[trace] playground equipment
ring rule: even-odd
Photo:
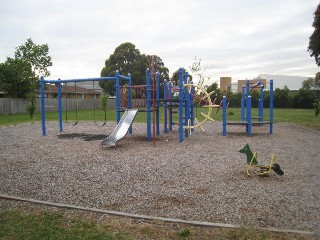
[[[59,127],[61,133],[63,131],[62,110],[63,106],[62,105],[62,84],[75,83],[75,87],[77,82],[86,82],[91,81],[89,82],[100,81],[116,81],[116,96],[120,96],[120,80],[125,80],[129,88],[131,85],[131,75],[125,76],[120,75],[119,71],[116,71],[115,76],[111,77],[92,78],[80,79],[76,79],[60,80],[62,79],[54,80],[48,80],[43,77],[40,78],[41,103],[41,115],[42,135],[46,137],[46,117],[44,96],[45,96],[44,92],[44,88],[45,84],[56,84],[58,87],[58,109]],[[120,97],[116,97],[117,101],[116,100],[117,105],[116,110],[116,118],[118,124],[120,121],[121,110],[120,107]],[[127,108],[131,110],[131,91],[128,91],[128,104]],[[132,128],[129,128],[129,133],[132,134]],[[77,115],[77,110],[76,113]]]
[[[215,120],[211,118],[212,108],[215,107],[220,107],[217,105],[212,104],[211,97],[211,96],[214,92],[213,91],[209,93],[203,88],[202,84],[198,85],[190,84],[184,84],[185,87],[191,87],[191,89],[194,89],[194,94],[192,95],[195,95],[195,93],[200,95],[203,94],[206,101],[208,105],[205,106],[208,108],[208,112],[206,114],[202,112],[201,111],[201,115],[205,117],[202,121],[199,121],[196,117],[195,119],[196,125],[191,125],[185,126],[185,129],[193,129],[199,127],[203,132],[204,130],[202,126],[203,124],[204,123],[209,120],[213,121]]]
[[[247,79],[246,84],[246,91],[244,85],[242,88],[241,111],[241,121],[227,121],[227,113],[226,115],[227,105],[226,96],[223,96],[222,107],[223,105],[223,116],[222,133],[225,137],[227,133],[227,125],[241,125],[246,127],[247,136],[251,136],[252,130],[252,126],[256,126],[269,125],[269,133],[272,134],[273,130],[273,80],[270,80],[270,108],[269,106],[270,112],[269,117],[270,117],[269,121],[264,121],[264,112],[263,105],[264,91],[264,87],[260,81],[250,87],[249,81]],[[252,104],[251,100],[250,89],[257,88],[255,87],[260,87],[260,96],[258,106],[258,117],[252,117]],[[258,119],[258,121],[251,121],[254,119]]]
[[[169,112],[169,130],[172,130],[172,126],[175,124],[172,117],[174,113],[179,113],[179,125],[181,122],[181,115],[184,120],[183,129],[185,129],[185,134],[186,138],[194,129],[199,127],[203,132],[204,130],[202,124],[209,120],[214,121],[210,116],[212,111],[212,108],[217,106],[211,103],[211,95],[215,92],[208,93],[203,87],[203,81],[201,81],[197,84],[193,84],[192,82],[188,82],[188,77],[187,72],[183,80],[183,90],[182,95],[180,94],[181,85],[180,74],[179,77],[179,88],[174,88],[171,81],[167,82],[165,79],[164,84],[164,98],[163,102],[164,114],[164,132],[167,133],[168,131],[168,116],[167,112]],[[195,117],[194,110],[195,99],[202,99],[199,101],[205,101],[208,105],[207,104],[208,109],[207,113],[200,112],[204,118],[201,122]],[[179,101],[175,101],[172,96],[173,92],[179,92]],[[173,106],[178,102],[179,110],[177,111],[173,111]],[[185,106],[185,113],[184,117],[182,114],[183,108],[181,112],[181,106]],[[182,105],[180,99],[181,95],[184,96]]]
[[[116,142],[124,137],[127,133],[133,122],[135,117],[138,112],[138,109],[127,109],[123,115],[120,121],[115,129],[112,134],[101,142],[102,146],[106,145],[106,146],[110,147],[114,147],[116,146]]]
[[[196,85],[189,81],[188,72],[183,72],[183,68],[179,68],[179,75],[178,86],[173,86],[173,84],[170,80],[168,83],[165,79],[164,84],[164,99],[159,99],[159,92],[156,90],[156,94],[152,94],[157,97],[153,101],[153,108],[157,114],[156,117],[156,134],[159,135],[160,134],[159,125],[159,103],[162,102],[164,110],[164,133],[171,131],[173,125],[178,124],[179,126],[179,142],[183,141],[184,137],[188,137],[190,135],[191,131],[198,127],[203,130],[202,126],[204,122],[210,120],[214,121],[210,116],[212,110],[211,99],[210,97],[212,93],[207,93],[203,87],[201,82]],[[194,104],[193,99],[195,95],[202,93],[210,104],[209,108],[207,113],[200,113],[205,118],[200,122],[194,115]],[[179,114],[179,119],[178,123],[173,123],[173,108],[174,104],[178,106],[178,110],[175,112]],[[148,139],[152,138],[151,137],[151,120],[150,122],[151,115],[147,115]],[[151,108],[151,101],[148,97],[148,91],[147,94],[147,113],[149,113]],[[147,69],[147,85],[150,81],[150,73]],[[178,93],[178,99],[173,99],[173,94],[174,92]],[[159,78],[156,74],[156,86],[159,86]]]
[[[46,136],[45,102],[44,104],[44,84],[56,84],[58,87],[58,101],[59,123],[60,131],[63,132],[62,115],[62,102],[61,98],[62,84],[66,84],[72,82],[76,85],[77,82],[93,81],[93,85],[95,81],[107,81],[112,80],[116,82],[115,86],[116,90],[116,114],[117,126],[113,133],[116,134],[118,130],[122,132],[124,128],[119,126],[121,113],[131,109],[132,107],[132,89],[139,89],[140,93],[138,94],[146,96],[146,110],[139,110],[139,112],[147,112],[147,140],[155,142],[155,136],[160,134],[160,103],[163,102],[165,118],[164,129],[165,134],[168,131],[167,126],[167,108],[177,102],[179,109],[179,142],[183,141],[184,137],[187,137],[194,128],[198,127],[202,128],[203,123],[209,120],[213,120],[210,116],[212,109],[210,96],[212,93],[208,94],[202,86],[203,85],[195,85],[188,81],[188,73],[184,72],[182,68],[179,69],[179,76],[178,87],[176,87],[178,94],[178,99],[173,99],[172,97],[173,87],[171,82],[170,84],[166,86],[168,82],[164,82],[164,89],[171,85],[171,89],[164,93],[166,99],[160,99],[160,73],[156,72],[151,72],[149,68],[146,71],[146,85],[132,86],[131,83],[131,76],[130,74],[126,77],[119,74],[117,70],[115,76],[111,77],[81,79],[57,80],[45,80],[42,76],[40,80],[41,94],[42,130],[42,134]],[[192,96],[200,92],[204,95],[209,103],[208,114],[201,113],[204,117],[204,121],[198,121],[194,116],[194,105]],[[126,85],[121,89],[120,84],[120,80],[126,80]],[[171,117],[170,124],[170,130],[172,130],[173,121]],[[131,122],[128,131],[130,135],[132,133]],[[95,101],[94,103],[94,121],[95,119]],[[142,93],[142,89],[145,89],[144,94]],[[151,126],[153,122],[153,132]],[[123,99],[125,95],[127,99]],[[108,142],[106,140],[103,145]],[[121,92],[123,93],[121,98]]]
[[[247,176],[249,176],[253,168],[254,172],[255,173],[256,173],[260,176],[267,176],[270,172],[272,170],[278,174],[279,175],[284,175],[284,173],[281,169],[279,164],[275,163],[276,161],[276,156],[274,155],[272,155],[269,165],[260,165],[257,160],[258,157],[256,151],[254,154],[251,150],[248,144],[246,144],[243,148],[238,151],[241,153],[242,153],[246,154],[247,160],[247,171],[246,169]]]
[[[79,121],[78,118],[78,107],[77,92],[77,85],[75,81],[74,83],[74,88],[75,96],[76,110],[76,121],[73,125],[73,126],[77,125]]]

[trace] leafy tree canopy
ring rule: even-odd
[[[53,65],[52,64],[51,58],[49,55],[49,49],[48,44],[44,44],[40,45],[35,44],[31,38],[29,38],[24,44],[16,48],[15,57],[16,59],[20,59],[25,61],[30,64],[35,75],[37,77],[43,76],[46,77],[50,75],[50,72],[48,71],[48,67]]]
[[[310,95],[314,95],[312,96],[316,99],[320,99],[320,72],[318,72],[315,77],[316,78],[309,78],[302,83],[302,88],[300,89],[307,90],[313,90],[309,92]]]
[[[7,58],[7,61],[0,66],[0,88],[6,92],[13,97],[29,98],[30,104],[26,107],[32,119],[34,113],[36,109],[36,100],[37,96],[36,91],[39,85],[39,76],[49,76],[50,72],[48,71],[48,67],[52,65],[51,58],[49,55],[49,49],[48,44],[38,45],[33,42],[30,37],[24,44],[16,48],[15,55],[15,59]]]
[[[308,50],[310,54],[311,57],[314,57],[317,65],[320,66],[320,4],[319,4],[314,14],[314,21],[312,25],[314,27],[314,31],[310,37],[309,39],[309,43]]]
[[[26,61],[19,59],[7,58],[6,62],[0,64],[0,89],[7,92],[8,95],[15,98],[26,98],[28,93],[32,90],[32,83],[35,79],[35,77],[30,66]]]
[[[132,85],[144,85],[146,82],[146,70],[151,57],[150,55],[141,54],[139,50],[135,46],[135,45],[129,42],[127,42],[119,45],[115,50],[109,57],[105,62],[105,66],[101,69],[101,77],[108,76],[114,76],[117,69],[121,73],[119,74],[126,76],[127,74],[131,74],[132,80]],[[162,80],[165,78],[168,78],[168,74],[169,70],[164,65],[160,57],[155,56],[155,70],[160,72]],[[115,83],[112,81],[102,81],[98,83],[105,91],[111,95],[115,95]],[[126,82],[124,81],[120,84],[122,85]]]
[[[163,62],[161,58],[160,57],[155,55],[154,57],[155,71],[160,73],[160,80],[162,83],[164,79],[169,80],[169,69],[166,67],[165,67]],[[149,64],[148,64],[150,68],[150,66],[152,55],[147,55],[147,59]]]
[[[315,90],[320,90],[320,72],[319,72],[317,73],[316,74],[316,75],[314,79],[314,85],[313,86]],[[319,97],[320,99],[320,96]]]
[[[171,80],[172,81],[174,85],[178,85],[179,83],[179,70],[181,69],[177,69],[172,75]],[[188,76],[190,81],[192,81],[192,76],[189,74]],[[184,68],[182,68],[183,72],[183,75],[186,71],[186,69]]]
[[[214,100],[216,98],[220,99],[221,97],[222,99],[222,94],[220,88],[219,90],[218,84],[219,83],[216,82],[212,83],[209,87],[208,85],[207,92],[210,93],[213,91],[214,92],[211,96],[211,99]]]
[[[314,88],[314,78],[308,78],[308,79],[303,81],[302,86],[303,89],[310,90]]]

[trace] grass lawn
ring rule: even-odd
[[[320,116],[316,117],[313,109],[274,109],[274,122],[286,122],[299,125],[320,131]],[[63,121],[70,121],[70,122],[78,120],[81,121],[97,121],[104,122],[104,112],[101,110],[96,110],[95,113],[91,110],[82,110],[77,113],[74,111],[68,111],[67,115],[63,111]],[[20,123],[40,121],[41,117],[40,113],[35,113],[34,119],[30,120],[28,114],[3,115],[2,113],[0,116],[0,125],[14,125]],[[240,108],[228,108],[228,112],[233,114],[227,116],[228,120],[233,121],[239,121],[241,114]],[[58,121],[58,116],[57,112],[46,112],[46,121]],[[107,109],[107,121],[116,121],[116,114],[114,109]],[[213,109],[211,117],[217,121],[222,121],[222,112],[221,110],[216,113],[217,109]],[[146,122],[146,112],[139,112],[134,122],[139,122],[141,123]],[[205,108],[197,108],[195,111],[200,121],[202,118],[201,112],[207,113],[205,112],[209,111]],[[264,119],[267,120],[269,119],[269,109],[264,109]],[[163,121],[163,110],[164,109],[160,108],[160,117],[162,123]],[[252,116],[257,115],[257,109],[252,109]],[[173,118],[174,122],[178,122],[178,116],[176,113]]]
[[[74,239],[121,239],[125,240],[136,239],[210,239],[214,240],[227,239],[247,239],[264,240],[268,239],[272,240],[291,239],[316,239],[312,236],[308,235],[269,232],[251,228],[242,227],[237,229],[211,228],[169,223],[163,223],[114,217],[105,217],[101,215],[82,211],[69,213],[61,210],[57,211],[48,210],[44,211],[39,209],[27,210],[15,210],[4,210],[0,211],[0,239]]]

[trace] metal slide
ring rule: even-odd
[[[124,137],[127,133],[138,111],[138,109],[127,109],[123,115],[120,121],[115,129],[112,134],[101,142],[102,145],[107,145],[107,147],[115,147],[116,142]]]

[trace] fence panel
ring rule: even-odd
[[[0,114],[10,114],[27,113],[26,109],[30,102],[26,99],[18,98],[0,98]],[[99,99],[62,99],[62,108],[64,112],[67,108],[68,111],[76,110],[78,105],[78,110],[89,110],[94,108],[99,109],[101,108],[101,104]],[[52,111],[58,111],[58,98],[45,98],[45,110],[49,112]],[[146,107],[146,99],[132,99],[132,107]],[[108,108],[115,108],[115,99],[108,99]],[[37,99],[36,111],[40,113],[41,106],[40,99]]]

